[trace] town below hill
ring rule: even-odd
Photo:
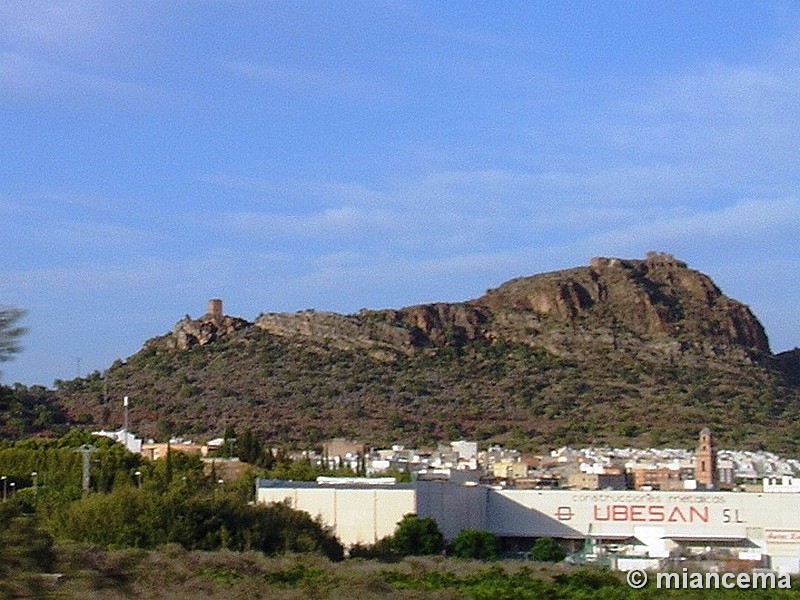
[[[386,448],[371,448],[362,442],[339,438],[326,441],[318,449],[288,452],[261,444],[247,431],[239,438],[217,437],[201,445],[183,438],[173,438],[167,442],[143,441],[125,430],[93,432],[123,444],[129,450],[149,460],[164,458],[169,451],[201,456],[208,472],[213,467],[220,473],[235,477],[245,471],[248,461],[254,466],[272,466],[282,454],[289,460],[308,465],[306,480],[324,473],[337,473],[345,479],[361,476],[394,481],[438,480],[464,484],[481,484],[524,489],[543,489],[681,491],[713,490],[755,492],[800,492],[800,459],[781,457],[771,452],[717,449],[710,430],[701,433],[696,449],[672,448],[625,448],[595,447],[578,449],[563,447],[541,454],[531,454],[492,444],[482,450],[476,441],[458,440],[432,447],[410,448],[398,443]]]

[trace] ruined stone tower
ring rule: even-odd
[[[718,489],[717,467],[716,463],[717,459],[713,436],[709,428],[703,428],[700,433],[699,441],[695,455],[695,479],[699,489]]]
[[[209,299],[207,305],[207,313],[214,321],[218,321],[222,320],[223,316],[223,307],[221,299],[213,298],[215,299]]]

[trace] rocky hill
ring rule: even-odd
[[[110,398],[125,394],[135,398],[132,421],[138,431],[150,435],[177,432],[216,435],[228,424],[251,427],[273,440],[307,445],[333,435],[361,437],[378,444],[398,439],[413,443],[464,436],[528,447],[566,443],[691,444],[700,426],[712,426],[725,443],[797,451],[800,405],[795,355],[773,356],[762,326],[746,305],[725,296],[709,277],[667,254],[650,253],[642,260],[595,258],[586,266],[511,280],[473,300],[457,303],[440,303],[343,315],[325,312],[263,313],[251,322],[214,312],[179,321],[168,334],[147,341],[140,352],[108,370],[106,385]],[[69,382],[59,394],[71,417],[108,427],[120,421],[119,402],[104,402],[98,377]]]

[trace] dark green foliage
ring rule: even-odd
[[[544,562],[559,562],[565,559],[567,554],[561,545],[553,538],[546,537],[537,539],[532,546],[529,555],[532,560]]]
[[[251,428],[246,428],[239,437],[236,447],[238,457],[243,461],[269,470],[275,466],[275,459],[270,448],[263,444]]]
[[[397,525],[393,535],[384,538],[371,545],[356,544],[350,548],[349,555],[353,558],[375,559],[387,562],[394,562],[405,556],[419,556],[441,554],[445,547],[444,538],[434,520],[430,517],[420,518],[412,514],[407,514]]]
[[[238,448],[237,454],[240,460],[253,464],[261,457],[261,445],[255,437],[251,429],[247,428],[241,435],[238,440]]]
[[[41,500],[53,497],[73,496],[80,493],[81,479],[81,456],[74,451],[83,444],[93,444],[98,450],[92,457],[91,490],[108,491],[119,482],[127,479],[130,473],[142,465],[142,457],[128,452],[120,445],[107,438],[95,436],[78,430],[72,430],[58,439],[26,439],[12,443],[0,444],[0,472],[16,483],[17,490],[33,487],[33,472],[37,472],[37,494]]]
[[[450,572],[438,569],[415,569],[411,573],[397,570],[384,572],[384,577],[396,590],[418,590],[428,592],[436,590],[453,590],[454,596],[490,600],[538,600],[542,598],[562,599],[583,598],[618,600],[651,597],[648,590],[643,591],[631,589],[622,582],[618,574],[593,568],[580,568],[564,573],[556,573],[550,580],[526,567],[510,571],[498,565],[463,576],[458,576]]]
[[[261,459],[254,464],[264,467],[263,475],[265,478],[298,481],[314,481],[320,476],[342,476],[346,477],[354,475],[353,471],[347,467],[342,467],[338,469],[330,469],[313,465],[309,459],[303,459],[293,460],[289,459],[285,452],[279,452],[277,457],[273,457],[267,449],[261,452]],[[272,460],[265,460],[268,456]]]
[[[249,473],[220,487],[214,478],[205,477],[199,456],[172,452],[160,460],[149,462],[126,451],[120,444],[75,430],[57,440],[23,440],[0,447],[0,469],[15,486],[16,492],[0,505],[0,570],[45,570],[52,561],[47,549],[51,544],[51,534],[57,538],[109,548],[149,548],[172,543],[193,550],[259,551],[267,554],[298,553],[321,553],[333,561],[343,558],[343,548],[337,539],[306,514],[282,505],[254,505],[247,502],[252,496],[252,478]],[[74,450],[83,443],[93,443],[99,449],[91,457],[91,493],[81,492],[81,457]],[[37,474],[34,488],[33,471]]]
[[[386,578],[399,590],[407,589],[428,591],[441,590],[452,590],[459,593],[459,596],[487,600],[538,600],[542,598],[569,598],[560,594],[558,587],[534,576],[529,569],[523,568],[510,573],[498,565],[472,574],[460,577],[449,572],[437,570],[423,570],[409,574],[396,571],[386,573]]]
[[[607,570],[599,568],[583,568],[577,570],[555,576],[554,581],[558,584],[571,589],[577,593],[582,591],[595,590],[600,590],[604,588],[619,588],[624,587],[618,575]]]
[[[297,587],[301,585],[308,587],[309,583],[316,583],[320,578],[325,576],[325,570],[318,568],[308,566],[299,562],[292,565],[287,568],[267,573],[264,577],[265,582],[276,584],[280,587]]]
[[[4,578],[17,571],[46,571],[52,569],[55,561],[52,536],[39,529],[35,515],[24,511],[24,505],[19,502],[10,501],[0,504],[0,579]]]
[[[18,438],[28,434],[50,431],[63,431],[68,420],[64,411],[57,403],[55,393],[40,386],[25,386],[20,383],[13,386],[6,386],[0,385],[0,435],[6,438]]]
[[[349,548],[349,556],[352,558],[359,558],[371,560],[379,560],[385,562],[392,562],[397,561],[400,557],[394,547],[392,535],[379,540],[374,544],[355,544]]]
[[[398,524],[392,538],[392,546],[397,553],[402,556],[415,556],[435,554],[441,553],[444,548],[444,539],[435,521],[429,517],[420,518],[414,515],[406,515]]]
[[[58,536],[79,542],[114,548],[150,548],[173,542],[192,550],[213,550],[224,549],[237,551],[256,550],[269,554],[292,552],[321,552],[332,560],[341,560],[343,548],[336,539],[325,531],[305,513],[295,511],[284,505],[249,505],[230,495],[215,492],[186,495],[178,491],[163,495],[127,487],[122,487],[107,494],[90,494],[71,504],[50,518],[48,525]]]
[[[361,561],[346,561],[335,564],[309,557],[267,558],[228,552],[202,553],[180,551],[173,546],[151,551],[115,551],[71,546],[63,548],[63,571],[66,575],[62,583],[47,596],[42,590],[25,596],[69,598],[102,597],[123,597],[220,598],[470,598],[482,600],[643,600],[663,597],[684,600],[700,597],[711,599],[778,598],[796,598],[797,590],[704,590],[656,590],[651,586],[641,590],[630,589],[619,574],[595,569],[532,569],[512,564],[495,565],[487,569],[464,569],[460,561],[415,559],[402,562],[389,568],[365,564]]]
[[[27,597],[38,597],[41,593],[41,582],[37,580],[36,574],[43,572],[52,572],[56,563],[56,558],[52,536],[39,528],[36,516],[29,511],[31,507],[18,497],[0,504],[0,598]]]
[[[483,560],[489,561],[497,559],[499,554],[499,547],[497,538],[491,533],[483,530],[473,529],[464,529],[455,536],[448,545],[448,554],[456,557]]]

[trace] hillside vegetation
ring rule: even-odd
[[[109,367],[104,382],[99,374],[58,384],[52,403],[72,421],[96,427],[118,427],[122,421],[120,397],[132,397],[131,426],[142,435],[219,435],[227,425],[252,427],[263,439],[306,447],[333,436],[359,437],[375,445],[398,441],[414,444],[464,437],[532,449],[565,444],[692,445],[702,426],[713,428],[722,447],[757,448],[796,454],[800,448],[800,394],[796,374],[797,353],[773,356],[762,326],[746,306],[725,296],[709,278],[668,255],[651,253],[645,260],[593,259],[590,266],[511,280],[474,301],[342,314],[312,312],[262,314],[253,322],[214,313],[179,321],[169,333],[146,342],[140,352]]]

